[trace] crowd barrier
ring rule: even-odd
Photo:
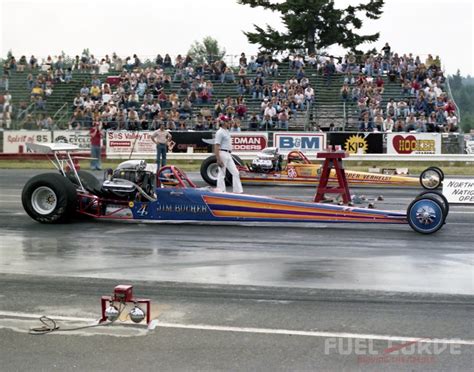
[[[401,159],[413,161],[471,161],[474,151],[474,139],[472,135],[440,133],[373,133],[339,132],[231,132],[234,151],[243,158],[252,156],[267,147],[276,146],[283,155],[298,149],[309,155],[314,155],[330,146],[342,149],[352,154],[351,160],[390,160]],[[67,131],[63,130],[53,131],[29,131],[22,130],[0,132],[1,154],[27,154],[26,143],[64,142],[76,144],[85,152],[90,151],[90,139],[88,130]],[[151,141],[151,131],[107,131],[104,136],[104,147],[107,158],[115,159],[143,157],[152,159],[156,153],[156,145]],[[212,152],[212,139],[215,133],[210,131],[194,131],[184,132],[174,131],[172,135],[174,146],[169,153],[170,159],[202,159]]]

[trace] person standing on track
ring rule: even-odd
[[[165,129],[165,125],[161,123],[159,129],[155,131],[151,134],[151,138],[153,142],[157,145],[157,171],[162,167],[166,165],[166,156],[168,148],[168,143],[171,141],[172,137],[169,131]]]
[[[233,193],[243,193],[243,190],[238,170],[231,155],[232,147],[231,138],[229,130],[229,124],[230,118],[224,115],[219,118],[220,127],[216,134],[215,141],[215,153],[218,166],[217,185],[217,189],[222,192],[226,192],[225,178],[227,169],[228,169],[232,176]]]

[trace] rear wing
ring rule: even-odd
[[[36,153],[47,154],[52,154],[56,152],[72,152],[80,150],[79,146],[73,144],[65,143],[40,143],[42,144],[34,143],[27,143],[26,145],[27,149],[31,151]]]
[[[26,143],[27,150],[35,153],[46,154],[48,158],[52,163],[60,172],[63,176],[67,177],[67,172],[72,172],[79,186],[79,190],[85,192],[85,189],[77,172],[76,165],[71,156],[71,152],[80,151],[81,149],[77,145],[66,143]],[[49,156],[47,155],[53,155],[54,159]]]

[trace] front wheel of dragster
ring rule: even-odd
[[[60,223],[66,221],[75,214],[77,202],[76,186],[68,179],[60,174],[52,173],[46,173],[35,176],[28,181],[24,187],[22,193],[22,203],[25,210],[30,217],[41,223]]]
[[[419,178],[421,186],[427,190],[434,190],[440,187],[444,178],[444,174],[442,170],[440,168],[434,167],[430,167],[426,169],[420,174],[420,178]]]
[[[448,200],[446,198],[441,192],[427,190],[422,192],[416,196],[416,199],[420,199],[427,196],[437,199],[440,203],[442,205],[445,218],[445,220],[449,213],[450,208]]]
[[[430,234],[436,232],[443,226],[446,216],[445,216],[442,204],[435,198],[428,196],[424,196],[411,202],[407,209],[407,219],[409,224],[414,231],[424,234]]]

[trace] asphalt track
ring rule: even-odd
[[[129,370],[237,370],[381,370],[471,370],[473,361],[474,336],[472,319],[474,286],[473,258],[474,234],[474,207],[453,205],[446,225],[438,233],[426,236],[415,233],[407,226],[352,225],[342,224],[263,226],[230,226],[133,224],[87,221],[55,226],[39,225],[23,212],[20,197],[22,185],[39,170],[0,170],[0,279],[0,356],[4,370],[95,370],[104,369]],[[37,315],[62,316],[66,328],[78,322],[89,322],[99,316],[99,296],[109,294],[118,283],[132,283],[138,295],[152,298],[159,325],[155,331],[115,326],[47,336],[31,336],[25,333],[29,327],[38,325]],[[387,350],[387,344],[421,339],[458,339],[453,345],[460,348],[459,355],[449,349],[433,356],[424,349],[419,360],[393,358],[413,355],[406,349],[384,355],[390,359],[376,359],[377,355],[348,349],[351,342],[373,342],[376,350]],[[382,193],[384,201],[375,201],[377,209],[404,210],[419,189],[357,189],[353,192],[374,198]],[[306,187],[248,187],[244,190],[249,193],[310,200],[315,189]],[[325,350],[334,342],[343,342],[336,348]],[[198,174],[192,174],[193,180],[199,180]]]

